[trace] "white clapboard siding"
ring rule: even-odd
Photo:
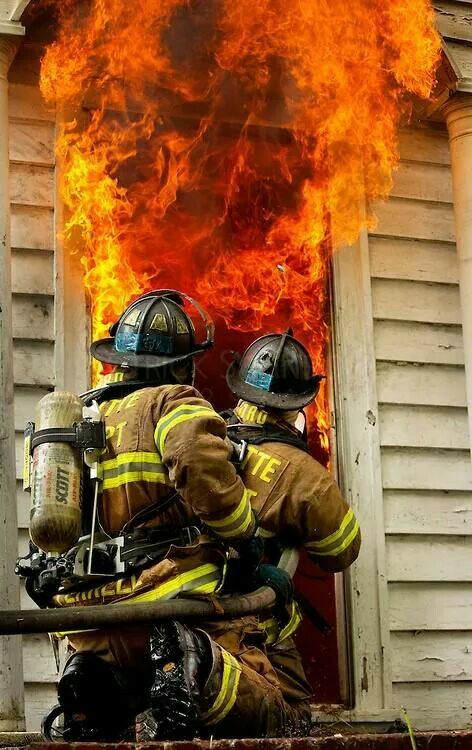
[[[407,161],[422,162],[428,164],[450,165],[451,161],[447,133],[444,131],[435,132],[428,129],[406,129],[400,132],[399,137],[400,154],[403,161]]]
[[[462,330],[460,326],[435,325],[427,323],[417,323],[408,321],[384,320],[376,320],[374,326],[374,339],[377,359],[387,361],[458,365],[464,365]]]
[[[434,323],[445,325],[461,325],[461,314],[459,288],[457,284],[437,284],[421,282],[387,279],[372,279],[372,290],[373,314],[376,319],[387,319]]]
[[[13,334],[14,338],[54,341],[54,299],[52,295],[38,295],[14,294],[12,302]]]
[[[459,278],[458,263],[455,245],[451,243],[402,239],[391,237],[387,238],[379,237],[372,237],[369,246],[370,252],[371,274],[372,278],[381,278],[454,284],[458,284]]]
[[[427,450],[411,448],[394,448],[382,447],[382,463],[383,485],[385,489],[428,490],[447,490],[472,491],[472,468],[469,451],[460,451],[435,449]]]
[[[10,171],[10,191],[11,201],[16,204],[38,206],[49,208],[53,208],[54,194],[54,171],[49,167],[40,167],[36,165],[19,163],[12,163]]]
[[[27,163],[36,165],[53,167],[55,163],[55,131],[54,124],[49,122],[41,122],[30,120],[14,118],[10,120],[10,160],[13,162]]]
[[[472,581],[472,545],[470,537],[455,536],[399,535],[388,535],[387,540],[387,573],[389,581],[399,582],[436,581]]]
[[[470,727],[472,723],[472,704],[471,700],[472,688],[472,682],[461,681],[455,682],[448,682],[412,683],[393,683],[393,704],[395,708],[405,707],[412,722],[414,728],[451,730],[449,729]]]
[[[56,688],[54,683],[42,683],[36,681],[25,684],[25,704],[26,726],[29,731],[39,731],[42,719],[48,710],[52,707],[57,704],[57,697]]]
[[[398,198],[393,197],[384,203],[379,203],[374,206],[374,213],[377,218],[378,223],[372,234],[378,235],[449,242],[453,242],[455,238],[453,207],[447,204]]]
[[[457,254],[455,249],[450,160],[447,132],[440,129],[409,129],[400,135],[401,162],[395,174],[391,200],[373,207],[379,222],[369,236],[369,249],[375,353],[377,361],[377,389],[388,590],[387,613],[391,634],[387,652],[391,671],[393,707],[405,706],[415,726],[425,729],[471,726],[472,662],[472,470],[465,381],[462,325]],[[453,2],[440,5],[459,6]]]
[[[380,438],[382,446],[401,446],[427,448],[446,448],[467,450],[469,446],[468,414],[466,408],[457,408],[434,406],[418,406],[389,404],[380,406],[379,414],[380,422]]]
[[[42,635],[29,635],[23,637],[23,648],[24,674],[25,682],[54,683],[57,679],[57,669],[53,650],[48,638],[46,638]]]
[[[54,343],[47,341],[33,341],[25,339],[16,339],[14,342],[13,352],[14,380],[15,384],[22,385],[30,385],[46,387],[53,386],[55,381],[54,368]]]
[[[403,404],[435,406],[467,407],[464,367],[440,365],[434,364],[378,361],[377,366],[377,391],[379,402],[387,404]]]
[[[25,206],[18,204],[11,205],[11,243],[13,249],[28,249],[51,250],[54,248],[54,213],[50,208]]]
[[[409,534],[472,535],[472,494],[467,492],[425,491],[410,491],[384,490],[384,499],[385,529],[388,534]]]
[[[390,627],[392,631],[451,630],[470,630],[472,618],[472,585],[468,582],[408,582],[404,583],[390,583],[388,588],[389,592],[389,607]]]
[[[412,198],[420,200],[434,201],[442,203],[452,203],[452,185],[451,172],[448,166],[443,166],[429,163],[401,162],[398,169],[394,174],[394,181],[391,196],[403,198]]]
[[[470,630],[453,632],[435,631],[395,632],[391,634],[391,641],[393,657],[392,666],[392,679],[396,682],[426,682],[466,680],[472,680],[472,634]]]
[[[53,296],[54,292],[54,260],[53,253],[49,252],[30,250],[12,250],[12,289],[15,294]]]
[[[12,261],[12,305],[14,348],[15,416],[17,466],[17,500],[19,534],[18,541],[19,551],[24,553],[28,548],[28,524],[30,496],[22,490],[23,438],[22,432],[27,419],[33,419],[36,402],[55,385],[55,345],[56,330],[55,317],[56,271],[54,258],[55,146],[55,114],[46,108],[37,87],[12,83],[9,88],[10,110],[10,182]],[[26,715],[27,730],[38,730],[42,719],[48,708],[57,701],[54,684],[57,678],[54,660],[47,635],[25,636],[23,643]],[[36,608],[21,586],[21,607]]]

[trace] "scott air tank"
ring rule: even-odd
[[[54,442],[46,442],[39,445],[34,449],[32,459],[30,531],[31,540],[44,552],[58,554],[65,552],[75,545],[81,533],[82,475],[82,452],[68,443]],[[51,428],[70,428],[82,419],[82,403],[76,395],[68,392],[54,392],[43,397],[37,405],[35,417],[35,431]]]

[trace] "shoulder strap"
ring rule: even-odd
[[[137,390],[147,387],[152,387],[151,383],[144,381],[122,381],[114,383],[110,383],[103,386],[92,389],[79,396],[84,401],[85,405],[90,405],[93,400],[97,401],[99,403],[112,399],[119,399],[124,397]]]
[[[243,440],[249,444],[258,445],[267,442],[276,442],[292,446],[310,454],[307,443],[304,439],[293,434],[289,431],[277,424],[267,423],[263,425],[251,424],[245,424],[238,421],[233,411],[233,416],[236,421],[226,419],[228,437],[234,442],[239,442]],[[225,412],[221,414],[224,417]]]

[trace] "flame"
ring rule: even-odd
[[[411,107],[412,97],[428,97],[433,87],[440,45],[429,0],[200,0],[148,0],[143,4],[122,0],[60,1],[57,5],[59,35],[46,51],[41,70],[41,89],[46,100],[62,108],[65,121],[57,143],[62,168],[61,193],[68,212],[65,235],[79,247],[85,283],[91,302],[94,338],[103,336],[128,302],[143,291],[158,286],[177,287],[194,294],[230,329],[258,333],[291,325],[310,350],[317,373],[325,371],[329,331],[328,286],[331,253],[336,247],[354,242],[363,228],[375,225],[370,202],[388,196],[398,158],[396,129]],[[329,423],[326,388],[317,401],[316,417],[322,445],[326,448]]]

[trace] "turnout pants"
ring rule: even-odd
[[[308,733],[310,721],[309,690],[299,656],[291,639],[270,650],[275,655],[272,665],[263,643],[264,636],[258,627],[257,617],[246,617],[235,620],[206,623],[197,629],[209,636],[212,654],[212,662],[209,676],[201,691],[199,702],[202,735],[229,738],[245,737],[282,736]],[[89,632],[69,635],[69,648],[74,651],[92,651],[103,659],[120,667],[133,685],[149,685],[151,680],[151,664],[149,656],[149,628],[145,626]]]

